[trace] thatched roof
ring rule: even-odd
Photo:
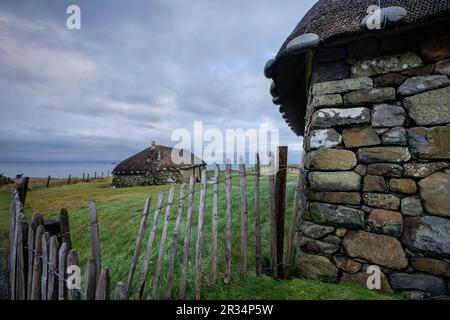
[[[318,34],[320,41],[318,49],[334,41],[349,41],[370,34],[376,33],[380,34],[388,30],[376,31],[368,31],[361,26],[361,21],[368,15],[367,10],[370,5],[378,5],[378,1],[370,0],[319,0],[303,18],[283,44],[270,68],[266,74],[275,81],[279,96],[275,99],[276,104],[282,104],[280,110],[289,125],[297,135],[302,135],[304,128],[304,119],[308,93],[309,81],[309,69],[312,63],[311,51],[293,55],[288,53],[286,49],[289,42],[299,36],[308,33]],[[383,0],[379,2],[383,8],[399,6],[407,10],[407,15],[404,20],[395,25],[396,31],[411,26],[419,26],[450,18],[450,0]],[[291,88],[294,81],[296,88]]]
[[[195,167],[206,165],[206,163],[194,155],[190,152],[186,150],[172,148],[160,145],[155,145],[153,150],[152,147],[150,147],[134,155],[118,164],[114,169],[112,174],[143,173],[144,173],[146,169],[147,160],[149,156],[150,152],[160,152],[160,170],[168,170],[189,169]],[[176,164],[172,161],[171,155],[173,151],[178,152],[181,157],[187,153],[187,156],[192,160],[188,163]]]

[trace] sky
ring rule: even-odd
[[[171,138],[172,131],[179,128],[193,129],[194,121],[202,121],[204,128],[243,129],[275,128],[280,130],[280,144],[289,146],[290,162],[297,162],[302,142],[286,125],[269,94],[270,81],[263,76],[265,62],[274,56],[300,19],[316,1],[312,0],[132,0],[125,1],[2,0],[0,4],[0,161],[120,161],[148,147],[151,141],[170,146],[176,144]],[[66,8],[74,3],[81,8],[81,30],[68,30]]]

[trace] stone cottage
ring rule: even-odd
[[[370,0],[320,0],[303,18],[285,42],[276,57],[266,63],[265,76],[273,80],[270,92],[284,119],[296,134],[304,137],[304,168],[307,174],[304,190],[305,205],[299,226],[296,264],[301,275],[333,281],[351,281],[366,285],[369,266],[378,266],[381,271],[381,289],[387,291],[401,291],[414,298],[448,295],[450,288],[450,101],[450,0],[383,0],[381,11],[372,5],[379,2]]]
[[[180,182],[189,179],[192,174],[198,181],[202,170],[206,165],[206,163],[188,151],[176,149],[160,145],[156,145],[153,141],[150,147],[136,154],[117,165],[113,171],[113,177],[112,186],[119,188],[128,187],[150,185],[157,185]],[[172,154],[176,154],[185,159],[191,159],[186,163],[176,164],[172,159]]]

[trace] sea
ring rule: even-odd
[[[29,177],[46,177],[50,176],[56,178],[66,178],[70,175],[73,177],[82,177],[83,173],[92,177],[96,174],[98,176],[110,174],[117,164],[116,162],[112,161],[111,162],[107,161],[108,162],[0,162],[0,175],[1,175],[13,178],[18,174],[23,174]]]

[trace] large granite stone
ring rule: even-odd
[[[368,220],[368,225],[371,231],[377,233],[395,236],[396,237],[401,237],[403,230],[403,220],[402,215],[398,212],[379,209],[374,209],[370,214]]]
[[[447,294],[447,288],[446,281],[441,278],[429,275],[423,274],[419,274],[399,273],[395,272],[390,275],[390,279],[391,285],[394,290],[418,290],[428,292],[435,294]]]
[[[362,148],[358,149],[357,153],[359,161],[363,163],[384,162],[391,162],[395,163],[402,162],[406,162],[411,159],[411,155],[408,148],[402,147],[370,147],[368,148]]]
[[[382,143],[386,145],[395,145],[406,146],[407,144],[407,136],[405,128],[401,127],[394,127],[382,134]]]
[[[433,257],[449,259],[450,257],[450,220],[433,216],[425,216],[423,217],[406,218],[404,222],[404,233],[402,239],[402,241],[406,247],[413,251],[424,254],[428,256]]]
[[[399,270],[404,268],[409,264],[405,253],[400,243],[396,238],[384,235],[375,234],[363,231],[349,231],[343,239],[342,243],[347,255],[353,258],[361,258],[378,265],[393,269]]]
[[[413,53],[406,53],[404,54],[392,55],[388,56],[378,57],[371,59],[364,60],[360,61],[353,65],[351,69],[351,73],[356,76],[373,76],[381,74],[385,74],[404,70],[423,65],[423,61],[420,57]]]
[[[357,161],[356,156],[352,151],[339,149],[320,149],[318,150],[309,152],[306,157],[305,161],[305,165],[307,169],[312,170],[330,171],[347,170],[351,170],[357,165]]]
[[[403,103],[408,112],[410,117],[419,125],[433,125],[444,124],[450,122],[450,87],[434,90],[415,95],[404,99]]]
[[[339,94],[332,94],[328,95],[318,95],[314,96],[311,105],[312,108],[328,107],[332,107],[339,106],[343,105],[343,99],[341,95]]]
[[[331,255],[337,252],[339,248],[339,245],[334,244],[307,237],[303,235],[300,235],[299,240],[299,246],[304,250],[311,252],[320,253],[324,254]]]
[[[405,110],[401,107],[393,105],[384,104],[380,104],[374,106],[372,113],[372,126],[376,128],[391,127],[403,126],[406,120],[406,114]]]
[[[363,203],[368,206],[371,207],[379,208],[389,210],[398,210],[400,206],[400,200],[399,198],[395,196],[390,194],[370,193],[364,193],[363,196]]]
[[[449,167],[449,164],[445,162],[425,163],[420,163],[412,162],[414,163],[409,163],[404,165],[404,175],[405,177],[416,178],[425,178],[436,172]]]
[[[310,211],[313,221],[319,224],[329,225],[337,227],[344,227],[354,229],[362,228],[364,224],[364,212],[361,210],[348,207],[344,206],[325,204],[326,203],[310,203]]]
[[[307,278],[314,279],[318,279],[322,280],[335,282],[338,278],[338,270],[334,264],[327,258],[323,256],[308,254],[300,251],[297,255],[296,263],[299,273],[303,276]]]
[[[440,74],[450,76],[450,59],[446,59],[448,60],[444,60],[437,63],[435,67],[435,72]]]
[[[440,260],[428,258],[412,258],[411,261],[412,266],[416,271],[423,272],[438,276],[444,276],[450,279],[450,263]]]
[[[412,179],[399,179],[395,178],[389,180],[389,188],[392,192],[396,193],[405,194],[415,194],[417,191],[417,186],[414,180]]]
[[[422,76],[410,78],[405,81],[398,89],[398,94],[402,96],[409,96],[435,89],[441,88],[450,84],[450,81],[447,76],[443,75],[430,75],[426,76]]]
[[[302,234],[308,237],[316,239],[319,239],[334,232],[335,228],[333,227],[320,225],[307,221],[302,221],[299,228],[301,234]]]
[[[361,197],[360,193],[356,192],[320,192],[308,191],[307,196],[308,200],[312,201],[329,203],[336,204],[359,205],[360,205],[361,201]]]
[[[357,124],[364,124],[370,122],[370,109],[362,107],[356,108],[348,108],[344,109],[328,108],[315,111],[312,117],[312,126],[319,128],[327,128]]]
[[[342,61],[335,61],[324,63],[320,63],[316,65],[313,70],[312,81],[313,84],[338,80],[344,79],[349,77],[350,73],[350,67],[345,61],[341,60]]]
[[[357,272],[361,270],[362,264],[358,262],[348,258],[344,256],[333,256],[333,260],[337,267],[342,270],[344,271],[352,274]]]
[[[396,73],[389,73],[391,74],[387,74],[378,76],[374,79],[374,83],[375,87],[397,87],[403,83],[407,78],[406,76]]]
[[[440,216],[445,217],[450,217],[450,175],[438,172],[424,179],[419,182],[420,194],[423,201],[424,207],[427,212],[431,214]]]
[[[407,130],[409,141],[409,145],[415,158],[422,159],[450,159],[450,145],[449,141],[450,133],[450,124],[448,125],[429,128],[421,127],[412,128]]]
[[[340,80],[314,84],[312,92],[313,95],[322,95],[339,93],[343,93],[351,91],[369,89],[373,88],[373,80],[368,77],[363,77],[359,78],[346,79]]]
[[[366,192],[379,192],[384,193],[388,192],[388,189],[385,180],[386,179],[382,176],[366,175],[364,178],[363,187],[363,191]]]
[[[420,198],[417,196],[411,196],[409,197],[405,197],[401,199],[401,211],[403,215],[408,216],[420,216],[423,212],[422,204]]]
[[[357,191],[361,190],[361,176],[360,176],[354,172],[309,172],[309,180],[311,189],[315,191]]]
[[[322,129],[320,130],[315,130],[311,131],[310,136],[309,145],[310,149],[331,148],[338,145],[342,143],[342,136],[334,129]]]
[[[347,105],[360,105],[378,103],[395,101],[396,97],[396,90],[393,88],[374,88],[372,89],[355,91],[344,94],[344,103]]]
[[[347,148],[353,148],[357,147],[370,146],[379,145],[381,142],[379,137],[375,130],[371,127],[361,127],[363,128],[358,128],[344,129],[342,135],[344,143]]]
[[[389,163],[375,163],[367,166],[367,173],[373,175],[377,175],[387,177],[402,177],[403,173],[403,167],[400,165]]]

